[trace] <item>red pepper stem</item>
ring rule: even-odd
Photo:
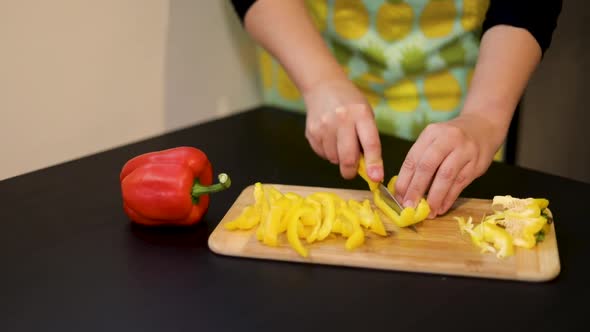
[[[218,175],[219,183],[208,186],[204,186],[197,182],[193,185],[192,192],[192,197],[196,198],[202,195],[221,191],[229,188],[231,184],[231,180],[229,176],[224,173]]]

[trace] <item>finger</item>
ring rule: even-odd
[[[447,142],[443,139],[436,140],[428,147],[416,166],[414,174],[408,187],[405,195],[403,199],[404,206],[416,206],[417,201],[424,197],[426,191],[433,179],[435,173],[444,159],[450,154],[453,148],[451,144],[445,143]]]
[[[442,206],[439,208],[438,213],[440,215],[444,214],[450,209],[457,199],[461,193],[470,182],[473,178],[474,166],[474,161],[469,161],[461,170],[456,177],[452,185],[443,201]]]
[[[317,135],[318,131],[316,127],[315,128],[313,124],[307,124],[307,128],[305,133],[305,137],[306,137],[313,151],[320,157],[324,159],[328,159],[327,158],[324,151],[323,152],[323,147],[322,143],[321,136]]]
[[[435,176],[431,186],[428,192],[428,196],[427,200],[431,210],[429,218],[435,218],[442,206],[443,202],[451,188],[455,184],[455,179],[459,173],[470,160],[469,154],[464,152],[459,152],[455,150],[448,155],[441,164]]]
[[[405,196],[408,188],[416,170],[417,164],[421,157],[432,143],[433,143],[436,137],[431,133],[433,131],[425,130],[418,138],[412,146],[407,154],[405,159],[400,169],[395,186],[395,196],[400,202]]]
[[[373,116],[367,106],[363,105],[359,105],[358,111],[356,113],[356,131],[358,134],[358,139],[363,149],[368,175],[371,180],[378,182],[382,181],[384,176],[381,146],[379,135],[376,123]]]
[[[337,142],[338,156],[341,174],[346,179],[351,179],[355,177],[357,173],[359,156],[360,155],[358,139],[354,124],[351,120],[350,122],[339,127],[337,134]]]
[[[321,139],[319,140],[314,139],[312,138],[308,138],[308,140],[313,151],[319,156],[324,159],[328,159],[327,158],[324,151],[323,152],[323,147]]]
[[[326,157],[331,163],[335,164],[339,164],[336,137],[336,127],[331,115],[325,114],[322,119],[322,125],[320,128],[321,132],[318,134],[321,138],[323,151]]]

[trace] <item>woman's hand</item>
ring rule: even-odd
[[[466,186],[486,171],[490,165],[496,152],[505,136],[506,132],[487,119],[476,114],[463,114],[447,122],[432,124],[426,127],[408,153],[400,171],[396,184],[396,198],[405,206],[415,206],[428,190],[427,201],[431,208],[430,218],[446,213],[456,200]]]
[[[461,115],[451,121],[430,125],[425,129],[409,152],[401,168],[396,184],[396,193],[401,204],[414,206],[421,197],[428,191],[427,200],[431,208],[431,218],[447,212],[467,185],[486,171],[506,136],[516,106],[532,73],[541,59],[541,48],[532,35],[525,29],[507,26],[495,26],[483,34],[476,68]]]
[[[338,79],[319,82],[303,93],[304,100],[307,107],[307,115],[305,135],[314,151],[320,156],[339,166],[342,176],[347,179],[353,179],[357,174],[358,163],[362,147],[367,167],[367,172],[370,178],[375,181],[382,181],[384,175],[380,141],[378,131],[372,110],[365,97],[352,82],[346,79]]]

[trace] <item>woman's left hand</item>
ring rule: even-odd
[[[462,114],[450,121],[432,124],[426,127],[408,153],[399,173],[395,188],[396,198],[405,206],[415,206],[428,190],[427,200],[431,210],[430,219],[447,212],[467,185],[486,172],[506,135],[506,130],[496,125],[488,119],[476,114]]]

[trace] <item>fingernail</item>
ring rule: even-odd
[[[404,203],[404,207],[410,207],[414,208],[414,204],[411,200],[408,200]]]
[[[375,181],[381,181],[384,175],[383,173],[383,169],[381,167],[375,166],[371,166],[368,170],[368,174],[371,179]]]
[[[428,219],[434,219],[436,216],[436,212],[435,214],[432,210],[428,216]]]

